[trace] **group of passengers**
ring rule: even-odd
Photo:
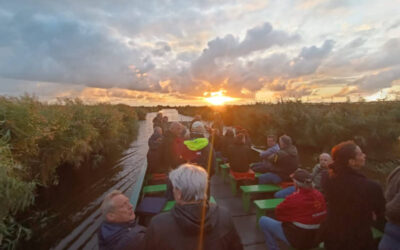
[[[279,141],[273,134],[267,137],[268,148],[260,153],[261,162],[251,164],[250,151],[251,142],[247,131],[239,127],[234,130],[227,128],[223,136],[223,126],[216,122],[208,129],[201,120],[201,116],[196,116],[187,132],[184,126],[177,122],[171,122],[165,131],[154,122],[154,133],[149,140],[148,169],[154,173],[168,173],[168,182],[170,194],[177,203],[172,210],[153,217],[147,230],[134,221],[135,216],[128,198],[118,191],[108,194],[101,206],[105,219],[99,231],[99,244],[101,249],[243,249],[242,244],[228,212],[219,206],[208,202],[210,178],[217,166],[215,156],[218,155],[230,164],[231,171],[239,173],[255,172],[262,173],[257,180],[261,184],[294,184],[275,193],[275,197],[284,199],[275,210],[275,219],[263,215],[258,222],[264,235],[268,249],[279,249],[278,240],[296,249],[311,249],[324,241],[324,249],[375,249],[376,245],[372,236],[371,227],[377,222],[387,220],[384,233],[379,245],[379,249],[400,249],[400,166],[388,176],[386,192],[386,202],[380,185],[360,174],[360,169],[365,165],[365,156],[358,145],[351,141],[342,142],[332,148],[331,154],[323,153],[319,156],[319,163],[313,168],[312,173],[300,168],[298,152],[291,138],[286,135],[279,136]]]

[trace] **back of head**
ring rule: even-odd
[[[348,140],[350,141],[345,141],[338,144],[333,147],[331,151],[331,154],[333,162],[330,166],[330,167],[336,174],[343,170],[343,169],[348,167],[349,161],[350,159],[354,159],[356,157],[356,153],[357,143],[356,145],[354,141]]]
[[[225,133],[225,136],[228,137],[234,137],[234,133],[232,129],[227,129]]]
[[[287,135],[282,135],[279,139],[279,141],[283,143],[284,145],[284,147],[288,147],[292,145],[293,144],[292,141],[291,137],[290,137]]]
[[[197,121],[193,123],[191,128],[191,132],[192,134],[201,135],[205,135],[203,134],[207,131],[206,130],[202,122],[201,121]]]
[[[312,175],[306,170],[298,168],[290,177],[291,177],[298,187],[303,188],[312,188]]]
[[[180,136],[181,135],[181,131],[183,127],[183,125],[178,122],[172,122],[169,127],[169,131],[173,134],[177,136]]]
[[[169,173],[169,178],[171,181],[173,187],[181,192],[181,200],[185,202],[199,201],[207,198],[206,192],[208,175],[206,171],[203,168],[193,164],[184,164]]]

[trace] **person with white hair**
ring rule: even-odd
[[[120,190],[115,190],[107,194],[101,205],[101,209],[104,220],[101,225],[98,232],[98,242],[100,250],[106,250],[133,249],[131,250],[143,249],[144,238],[146,230],[145,227],[141,226],[136,222],[133,207],[128,198]]]
[[[169,177],[173,187],[173,192],[176,203],[174,207],[168,212],[159,214],[152,219],[146,233],[145,240],[145,249],[174,249],[178,250],[195,249],[231,249],[229,250],[243,249],[240,239],[233,223],[232,219],[227,210],[216,205],[208,202],[207,192],[208,180],[207,172],[201,167],[187,163],[170,172]]]

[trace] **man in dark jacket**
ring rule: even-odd
[[[183,145],[183,138],[181,138],[183,127],[183,125],[178,122],[172,122],[169,127],[169,130],[165,133],[162,146],[163,153],[162,157],[163,165],[164,172],[168,172],[168,171],[177,167],[181,164],[185,162],[182,157],[180,152]]]
[[[98,234],[99,250],[118,250],[129,249],[134,250],[143,249],[143,241],[146,230],[145,228],[137,224],[135,220],[135,214],[132,206],[128,198],[119,190],[114,190],[106,196],[101,206],[101,208],[105,221],[101,224]]]
[[[273,154],[270,158],[273,166],[268,173],[262,174],[259,178],[259,184],[277,184],[283,181],[291,181],[290,176],[299,166],[299,162],[297,148],[293,145],[292,140],[288,135],[282,135],[279,139],[279,143],[280,149],[277,153]]]
[[[250,163],[251,163],[250,156],[252,152],[250,148],[246,145],[245,144],[245,136],[244,134],[240,134],[236,136],[233,146],[232,144],[230,148],[229,147],[228,154],[228,160],[230,165],[230,169],[234,172],[248,172]]]
[[[147,154],[148,171],[151,173],[161,173],[165,170],[162,169],[162,144],[163,140],[162,129],[159,127],[154,127],[154,132],[149,139],[148,143],[149,147],[149,150]]]
[[[216,205],[207,203],[206,189],[208,177],[206,171],[202,168],[195,165],[185,164],[169,173],[169,177],[173,186],[173,191],[176,202],[175,207],[169,212],[163,213],[156,216],[152,219],[145,237],[145,249],[151,250],[155,249],[172,250],[202,249],[229,250],[236,250],[243,249],[241,242],[228,211]]]

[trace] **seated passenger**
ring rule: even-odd
[[[379,245],[379,250],[394,249],[400,249],[400,166],[393,170],[387,179],[387,186],[385,195],[386,197],[386,214],[387,222],[385,226],[384,234],[381,241]]]
[[[149,139],[148,143],[149,147],[149,152],[148,150],[147,157],[148,171],[151,173],[161,173],[163,172],[162,165],[162,158],[161,160],[162,154],[162,141],[163,143],[162,129],[159,127],[154,127],[154,132]]]
[[[312,178],[313,186],[323,194],[321,185],[322,179],[326,179],[328,175],[328,166],[332,163],[332,159],[330,155],[327,153],[322,153],[319,157],[319,163],[314,166],[312,174]],[[296,191],[294,186],[290,186],[286,188],[275,193],[274,196],[276,198],[284,198],[289,195]]]
[[[153,128],[156,127],[161,127],[162,129],[162,117],[163,117],[161,112],[159,112],[153,120]]]
[[[327,202],[329,206],[327,217],[323,225],[323,234],[324,244],[326,249],[352,249],[356,250],[365,249],[373,249],[375,248],[371,230],[371,227],[375,219],[383,218],[385,207],[385,200],[383,196],[382,190],[379,184],[368,179],[358,171],[365,165],[365,155],[357,145],[352,141],[345,141],[333,147],[331,154],[334,162],[330,165],[332,173],[324,184],[323,188]]]
[[[298,168],[299,164],[298,154],[297,149],[292,143],[292,139],[286,135],[282,135],[279,139],[280,150],[276,153],[271,156],[273,166],[268,173],[263,174],[259,176],[259,184],[278,184],[282,182],[282,181],[286,181],[290,180],[290,175]]]
[[[237,232],[234,225],[231,217],[226,209],[214,204],[208,203],[206,192],[208,176],[204,169],[195,165],[189,164],[183,164],[178,168],[170,172],[169,177],[173,186],[173,192],[176,202],[175,206],[168,212],[162,213],[152,218],[145,237],[145,241],[146,249],[150,250],[157,249],[172,249],[176,250],[201,249],[213,249],[230,250],[243,249]]]
[[[177,122],[172,122],[169,127],[168,131],[164,135],[162,146],[162,159],[163,171],[166,172],[177,167],[181,164],[185,162],[182,157],[180,153],[181,149],[183,146],[183,138],[181,138],[184,127],[181,123]]]
[[[235,136],[233,130],[228,128],[225,133],[222,139],[222,155],[225,157],[229,156],[228,155],[228,150],[231,145],[233,145]]]
[[[267,248],[271,250],[279,249],[275,239],[279,239],[288,245],[296,249],[307,249],[315,247],[318,244],[317,239],[317,235],[320,224],[324,219],[326,215],[326,204],[323,195],[317,190],[312,187],[311,175],[305,170],[301,169],[297,169],[292,175],[297,191],[287,197],[282,203],[278,205],[275,211],[276,220],[269,217],[263,216],[260,219],[259,224],[265,236]]]
[[[166,133],[169,127],[168,118],[167,116],[163,116],[162,119],[162,124],[161,122],[162,128],[163,133]]]
[[[144,227],[139,225],[135,219],[135,214],[133,210],[133,207],[128,198],[119,190],[115,190],[108,194],[107,194],[101,206],[101,209],[104,219],[98,231],[98,241],[100,250],[141,249],[143,249],[144,238],[146,230]]]
[[[228,151],[228,161],[230,165],[230,169],[234,172],[241,172],[241,173],[250,171],[249,170],[249,164],[251,163],[250,156],[252,152],[250,148],[246,145],[245,144],[245,135],[241,134],[240,134],[235,137],[235,139],[233,145],[231,145]]]
[[[251,169],[255,172],[261,173],[265,173],[272,168],[272,164],[269,159],[272,155],[278,152],[280,148],[279,147],[278,143],[276,141],[276,136],[274,135],[268,135],[267,138],[267,144],[268,148],[264,151],[260,153],[261,162],[259,162],[251,164]]]
[[[323,193],[322,184],[322,179],[324,179],[329,175],[328,166],[333,162],[331,157],[330,154],[326,153],[322,153],[319,157],[319,164],[316,164],[313,169],[312,174],[312,179],[314,187],[318,190]]]
[[[190,134],[191,140],[185,140],[184,143],[188,150],[182,152],[184,158],[187,162],[196,164],[203,167],[207,172],[210,177],[212,176],[217,165],[215,152],[213,148],[210,143],[209,139],[205,137],[206,130],[202,122],[198,121],[192,124],[192,129]]]

